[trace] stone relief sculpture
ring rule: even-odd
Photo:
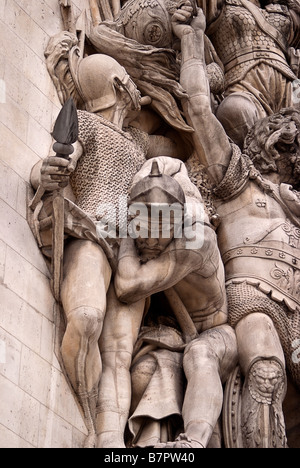
[[[97,235],[96,224],[98,217],[107,215],[105,209],[113,203],[117,207],[117,195],[126,197],[132,177],[145,161],[147,140],[139,130],[124,133],[122,126],[127,113],[133,108],[137,110],[140,104],[140,94],[123,68],[110,57],[98,55],[82,60],[78,72],[78,84],[86,102],[87,111],[78,111],[79,131],[77,147],[70,160],[54,157],[50,157],[44,160],[41,168],[37,167],[32,172],[32,182],[34,186],[41,185],[45,191],[39,210],[39,219],[51,213],[52,191],[67,186],[69,182],[76,199],[76,204],[65,193],[65,204],[64,231],[68,238],[65,246],[63,279],[59,298],[67,319],[67,326],[62,345],[62,357],[67,374],[83,408],[89,434],[86,446],[94,446],[96,431],[95,411],[98,396],[102,365],[98,341],[102,330],[104,317],[107,307],[107,295],[109,288],[114,257],[113,248]],[[45,254],[51,255],[51,239],[47,239],[49,225],[45,233],[40,225],[40,242]],[[133,317],[135,309],[143,314],[143,304],[139,303],[130,308]],[[97,81],[86,81],[85,76],[90,76],[97,72]],[[109,179],[94,177],[101,172]]]
[[[207,33],[215,47],[216,51],[224,66],[225,76],[225,98],[218,109],[217,115],[229,136],[242,147],[247,133],[256,121],[292,105],[292,82],[299,77],[299,68],[297,64],[292,69],[288,62],[299,64],[299,57],[296,59],[295,49],[299,49],[299,12],[300,6],[298,1],[273,0],[269,1],[247,0],[208,0],[198,0],[198,4],[205,10],[207,21]],[[232,112],[236,115],[232,121]]]
[[[286,392],[288,371],[299,388],[299,218],[299,143],[300,118],[294,91],[299,81],[299,1],[199,0],[195,1],[141,0],[90,0],[90,10],[75,18],[71,0],[59,0],[65,30],[51,38],[44,56],[63,109],[56,125],[67,115],[70,102],[77,107],[78,139],[65,123],[66,139],[53,146],[58,155],[49,157],[33,168],[31,180],[36,193],[30,204],[30,224],[45,257],[51,262],[53,292],[67,319],[60,350],[66,374],[82,409],[88,432],[85,447],[116,448],[154,446],[164,448],[239,447],[288,447],[282,405]],[[175,206],[169,232],[165,233],[163,219],[153,222],[151,210]],[[54,204],[58,196],[61,209]]]
[[[101,426],[98,445],[124,446],[123,435],[127,420],[126,414],[129,410],[130,398],[127,389],[130,378],[128,357],[136,339],[144,309],[143,301],[126,308],[115,299],[113,287],[108,292],[112,270],[115,266],[113,248],[98,237],[96,221],[106,219],[109,225],[115,232],[126,229],[126,200],[130,181],[147,157],[156,155],[158,151],[175,156],[179,152],[173,142],[162,136],[151,136],[135,128],[123,131],[124,121],[129,114],[139,112],[142,100],[139,92],[127,73],[113,58],[99,53],[82,59],[76,36],[72,33],[64,32],[52,38],[46,51],[48,69],[52,75],[62,103],[71,95],[79,107],[86,110],[78,110],[79,134],[76,149],[70,160],[50,157],[32,171],[32,184],[37,188],[39,184],[47,194],[43,196],[42,206],[36,202],[36,215],[41,219],[48,199],[48,216],[51,210],[51,192],[67,185],[70,180],[71,199],[66,198],[65,221],[65,232],[71,240],[66,245],[64,256],[64,276],[59,297],[67,319],[67,326],[62,345],[62,357],[67,374],[83,408],[89,434],[86,445],[95,446],[96,424]],[[99,353],[98,341],[102,330],[104,314],[111,315],[115,344],[108,324],[101,335],[104,342],[107,332],[110,338],[109,352]],[[100,395],[103,387],[109,392],[110,407],[105,407],[100,403],[98,410],[98,424],[95,413],[101,375]],[[51,239],[45,239],[49,233],[40,232],[39,223],[38,234],[43,252],[51,256]],[[116,323],[120,323],[120,330],[116,333]],[[98,178],[98,173],[106,173],[105,177]],[[116,386],[113,400],[112,385]],[[104,360],[103,375],[101,354]],[[117,370],[118,376],[110,377]]]
[[[218,232],[218,242],[225,268],[228,304],[229,323],[236,329],[240,366],[246,378],[242,399],[242,422],[243,442],[245,447],[285,447],[286,443],[283,417],[281,407],[285,392],[285,362],[295,381],[299,385],[299,364],[292,359],[294,343],[299,340],[299,298],[296,287],[291,295],[291,282],[296,285],[298,274],[298,250],[289,233],[297,231],[299,224],[297,209],[299,199],[297,189],[299,177],[299,112],[292,108],[285,109],[257,123],[246,139],[247,155],[243,155],[238,147],[231,144],[223,128],[210,109],[208,86],[205,82],[203,43],[203,20],[201,12],[191,26],[185,26],[183,40],[190,44],[190,55],[183,59],[181,77],[181,82],[190,95],[186,103],[186,114],[195,129],[195,144],[200,159],[206,163],[216,185],[214,191],[221,222]],[[266,424],[259,424],[265,411],[268,415]],[[193,78],[196,74],[199,78],[197,86]]]
[[[186,170],[180,161],[162,157],[146,163],[134,179],[129,203],[148,206],[145,219],[139,217],[139,224],[142,230],[136,240],[129,238],[121,240],[115,282],[116,294],[121,301],[130,303],[150,296],[160,291],[164,291],[183,332],[184,337],[187,342],[184,350],[183,367],[188,383],[182,405],[182,415],[184,423],[184,429],[175,442],[158,443],[155,447],[178,448],[205,448],[208,444],[221,412],[223,399],[222,382],[226,381],[237,360],[236,339],[233,330],[227,324],[227,305],[225,292],[224,271],[216,240],[216,236],[207,215],[201,216],[201,222],[196,216],[198,204],[202,208],[203,202],[198,191],[190,181]],[[165,378],[162,371],[161,379],[156,381],[160,390],[159,405],[156,401],[155,394],[151,394],[151,385],[147,380],[150,365],[141,352],[139,357],[135,355],[135,380],[142,398],[130,419],[135,421],[133,432],[142,445],[160,441],[157,435],[158,424],[154,424],[155,431],[151,433],[151,423],[175,414],[181,414],[181,407],[176,407],[180,399],[179,395],[171,394],[179,387],[177,382],[172,387],[172,381],[181,377],[180,369],[174,360],[173,376],[170,380],[170,365],[167,364],[167,394],[163,393],[164,384],[161,380]],[[153,207],[162,211],[175,203],[179,211],[169,230],[169,236],[163,234],[165,221],[170,219],[161,219],[157,229],[158,237],[154,236],[152,232],[154,220],[151,214]],[[158,347],[171,349],[174,330],[170,329],[170,337],[165,327],[161,335],[159,330],[148,330],[147,335],[143,332],[143,341],[150,340],[152,345],[157,341]],[[146,426],[146,435],[137,427],[140,414],[144,416],[141,427]],[[182,235],[176,237],[176,230],[182,227],[184,221],[184,229]],[[180,340],[176,337],[173,347],[178,349]],[[194,232],[195,239],[191,243],[191,232]],[[151,421],[150,425],[145,422],[146,415]],[[164,362],[159,367],[164,371]],[[201,402],[197,397],[201,393]]]

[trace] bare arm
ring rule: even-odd
[[[155,259],[142,264],[136,250],[135,243],[132,238],[122,239],[120,246],[117,272],[115,276],[115,288],[117,296],[122,302],[131,303],[150,296],[158,292],[163,291],[175,285],[193,271],[200,268],[202,263],[201,257],[199,254],[199,264],[195,262],[195,254],[191,251],[186,250],[181,252],[173,250],[165,252]],[[188,258],[191,254],[194,258]]]
[[[208,167],[209,172],[215,184],[219,184],[223,179],[229,164],[232,152],[230,143],[223,127],[212,112],[210,102],[210,90],[206,74],[204,48],[204,40],[205,18],[201,9],[198,9],[198,16],[192,20],[191,26],[183,23],[186,12],[182,17],[182,11],[178,10],[173,17],[173,28],[174,32],[181,40],[182,60],[180,82],[184,89],[187,91],[188,99],[184,99],[183,103],[185,114],[189,124],[193,127],[195,131],[193,135],[195,147],[201,163]]]

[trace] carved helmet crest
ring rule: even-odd
[[[178,182],[172,177],[162,173],[159,168],[158,162],[154,159],[149,175],[145,177],[135,184],[131,189],[130,195],[131,203],[135,203],[137,201],[145,204],[154,203],[160,203],[162,194],[167,196],[169,203],[178,203],[184,207],[185,201],[185,195],[182,188]]]

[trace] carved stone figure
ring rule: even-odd
[[[97,98],[94,94],[98,92],[103,93],[103,101],[108,94],[106,106],[113,100],[113,93],[111,87],[106,86],[106,89],[101,89],[103,82],[99,81],[97,90],[95,81],[93,78],[97,72],[94,58],[93,69],[94,75],[86,79],[87,71],[86,73],[89,57],[83,58],[82,45],[80,40],[76,34],[64,31],[50,39],[48,46],[45,52],[47,68],[56,87],[61,104],[64,104],[71,95],[78,109],[90,112],[94,112],[94,107],[97,107]],[[128,114],[125,120],[124,127],[131,126],[142,130],[150,135],[148,153],[148,157],[153,157],[159,154],[180,158],[187,158],[190,153],[191,148],[190,143],[182,149],[182,140],[175,134],[168,133],[164,136],[160,130],[159,126],[161,123],[157,116],[152,112],[143,109],[153,100],[147,95],[141,98],[142,109],[135,110],[130,108]],[[115,81],[115,86],[118,86],[118,77],[112,76]],[[131,76],[128,80],[128,87],[132,88]],[[117,48],[119,54],[122,49],[121,42]],[[192,132],[192,129],[186,125],[188,132]],[[85,81],[84,90],[82,87],[81,81]],[[91,54],[99,56],[104,54]],[[108,60],[112,57],[108,54]],[[135,107],[138,107],[137,102]]]
[[[144,301],[139,301],[127,308],[116,299],[113,287],[109,289],[111,272],[115,267],[116,242],[106,243],[107,236],[114,238],[127,231],[127,199],[129,186],[132,178],[147,158],[163,154],[176,157],[180,150],[174,141],[161,135],[150,135],[134,127],[127,128],[128,124],[140,111],[144,101],[129,75],[112,57],[97,53],[83,59],[76,34],[63,32],[51,38],[46,52],[47,66],[58,92],[62,105],[70,95],[78,106],[79,136],[75,151],[70,161],[54,157],[47,158],[41,167],[33,168],[32,183],[37,188],[39,184],[46,194],[36,208],[36,233],[44,253],[52,257],[52,237],[45,222],[40,222],[43,216],[51,217],[51,192],[70,184],[72,194],[65,201],[65,233],[68,237],[64,257],[64,279],[61,289],[61,301],[68,323],[62,346],[62,355],[67,373],[84,409],[89,435],[86,446],[95,445],[95,434],[98,433],[98,447],[124,447],[124,433],[130,405],[130,376],[129,372],[132,350],[137,337],[144,310]],[[100,387],[97,423],[95,414],[100,382]],[[98,340],[102,330],[100,352],[98,348]],[[103,328],[104,315],[107,317]]]
[[[237,358],[235,333],[227,324],[227,309],[223,268],[214,231],[205,212],[200,218],[195,215],[198,204],[202,208],[203,202],[199,192],[190,181],[183,163],[177,160],[162,157],[146,163],[134,179],[129,202],[137,207],[142,205],[148,208],[146,213],[138,216],[139,230],[136,240],[129,238],[121,240],[118,261],[118,266],[114,282],[117,296],[122,302],[131,303],[148,297],[160,291],[165,291],[168,299],[172,306],[185,335],[189,337],[189,342],[184,350],[183,367],[187,380],[187,384],[182,411],[184,423],[184,433],[175,441],[170,441],[156,447],[177,448],[205,448],[209,442],[221,412],[223,399],[222,384],[235,366]],[[154,399],[147,394],[146,401],[138,404],[143,405],[143,413],[153,420],[158,418],[158,410]],[[163,211],[174,203],[180,211],[171,222],[169,216],[154,220],[153,208]],[[163,419],[170,410],[171,397],[169,403],[158,419]],[[194,326],[194,333],[185,333],[191,319]],[[164,223],[170,223],[169,235],[164,234]],[[176,236],[178,227],[184,224],[183,235]],[[156,235],[153,234],[153,222],[158,223]],[[136,408],[134,418],[141,413],[141,408]],[[193,230],[195,239],[189,244]],[[183,316],[178,318],[178,308]],[[167,382],[165,386],[170,387],[172,382]],[[158,169],[154,169],[154,164],[158,164]],[[143,376],[144,386],[148,386]],[[165,383],[157,381],[163,387]],[[153,441],[154,436],[147,435]],[[135,429],[142,438],[141,432]]]
[[[247,133],[257,120],[277,112],[282,108],[289,107],[293,104],[293,83],[299,76],[298,66],[299,58],[295,49],[299,49],[300,6],[299,1],[279,0],[264,1],[252,0],[198,0],[198,5],[204,9],[207,20],[207,32],[224,66],[225,72],[225,98],[218,109],[217,116],[223,125],[229,136],[242,148]]]
[[[300,112],[292,98],[299,83],[300,55],[299,42],[300,0],[89,0],[90,11],[83,10],[79,18],[75,18],[72,0],[59,0],[65,30],[51,38],[45,52],[46,64],[64,111],[56,122],[65,132],[53,147],[56,154],[33,167],[31,181],[36,193],[30,205],[30,223],[42,252],[51,264],[53,293],[66,317],[61,352],[65,372],[81,406],[88,431],[85,447],[113,448],[138,447],[177,448],[230,447],[288,447],[282,407],[287,388],[287,372],[300,389],[299,357],[300,339],[300,184]],[[78,127],[60,124],[73,100],[77,109]],[[220,421],[222,410],[223,432]]]
[[[36,208],[35,214],[38,238],[44,253],[51,258],[52,252],[51,224],[44,222],[52,213],[52,193],[70,184],[73,194],[65,193],[64,231],[67,239],[65,247],[63,268],[64,272],[60,298],[67,321],[67,325],[61,348],[63,360],[67,374],[83,408],[89,434],[86,446],[95,446],[96,424],[96,411],[102,367],[98,341],[101,333],[105,314],[121,314],[114,321],[114,330],[120,338],[135,329],[128,318],[129,330],[121,322],[124,307],[115,299],[113,286],[108,294],[112,270],[115,266],[113,244],[109,245],[97,229],[97,221],[115,207],[115,226],[126,223],[121,211],[117,216],[118,197],[125,197],[125,208],[131,179],[144,162],[148,147],[148,137],[136,129],[123,131],[123,122],[127,115],[133,108],[136,112],[140,107],[140,94],[123,68],[111,58],[106,56],[96,55],[82,60],[76,72],[75,92],[80,93],[88,111],[78,111],[79,135],[76,150],[70,160],[57,157],[50,157],[32,171],[32,183],[35,188],[40,184],[45,193]],[[133,322],[143,315],[144,303],[140,301],[125,310]],[[126,406],[130,404],[130,396],[124,408],[119,409],[121,413],[126,412]],[[112,392],[110,388],[111,406],[115,405]],[[118,356],[114,360],[115,365],[122,358]],[[127,384],[122,380],[122,391]],[[117,349],[122,355],[122,347]],[[117,428],[116,420],[113,428]]]
[[[245,383],[242,399],[242,412],[243,442],[245,447],[287,447],[281,406],[285,393],[286,380],[285,363],[299,387],[299,362],[292,358],[295,340],[299,341],[299,311],[300,299],[297,285],[299,258],[296,238],[299,226],[299,194],[296,190],[299,178],[299,114],[294,108],[286,109],[258,123],[247,140],[248,155],[243,155],[238,147],[231,144],[223,128],[211,111],[209,100],[209,89],[205,76],[203,43],[205,26],[203,12],[199,10],[197,18],[192,21],[191,26],[174,23],[174,29],[184,44],[181,48],[190,52],[182,57],[181,85],[187,90],[189,97],[185,104],[186,116],[195,129],[194,140],[200,161],[207,166],[215,185],[214,193],[221,222],[218,232],[218,242],[225,267],[229,321],[235,328],[237,336],[240,366],[245,377]],[[265,398],[257,398],[260,393]],[[264,378],[267,384],[261,384]]]
[[[89,39],[97,52],[108,54],[113,57],[124,66],[142,94],[151,98],[146,117],[147,121],[153,120],[153,110],[160,119],[155,119],[156,129],[160,127],[160,132],[174,139],[186,158],[192,153],[191,138],[192,129],[188,126],[182,114],[181,99],[185,93],[179,82],[180,64],[176,42],[177,38],[173,35],[171,25],[171,17],[173,13],[182,2],[178,0],[171,1],[161,0],[131,0],[124,2],[122,9],[115,10],[112,1],[112,9],[109,2],[97,2],[91,0],[91,13],[94,20],[88,35]],[[220,94],[223,90],[223,76],[222,65],[207,37],[206,48],[206,55],[207,69],[211,84],[211,90],[216,94]],[[138,125],[145,122],[140,118]],[[196,3],[192,0],[194,11]]]

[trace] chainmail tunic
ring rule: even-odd
[[[148,135],[136,129],[131,128],[124,132],[118,127],[100,116],[83,111],[78,111],[79,125],[79,140],[85,151],[79,160],[75,171],[71,177],[71,185],[76,198],[76,204],[95,221],[105,218],[109,222],[118,226],[127,222],[127,201],[131,182],[133,177],[138,171],[146,160],[145,155],[148,149]],[[122,209],[118,210],[121,203]]]

